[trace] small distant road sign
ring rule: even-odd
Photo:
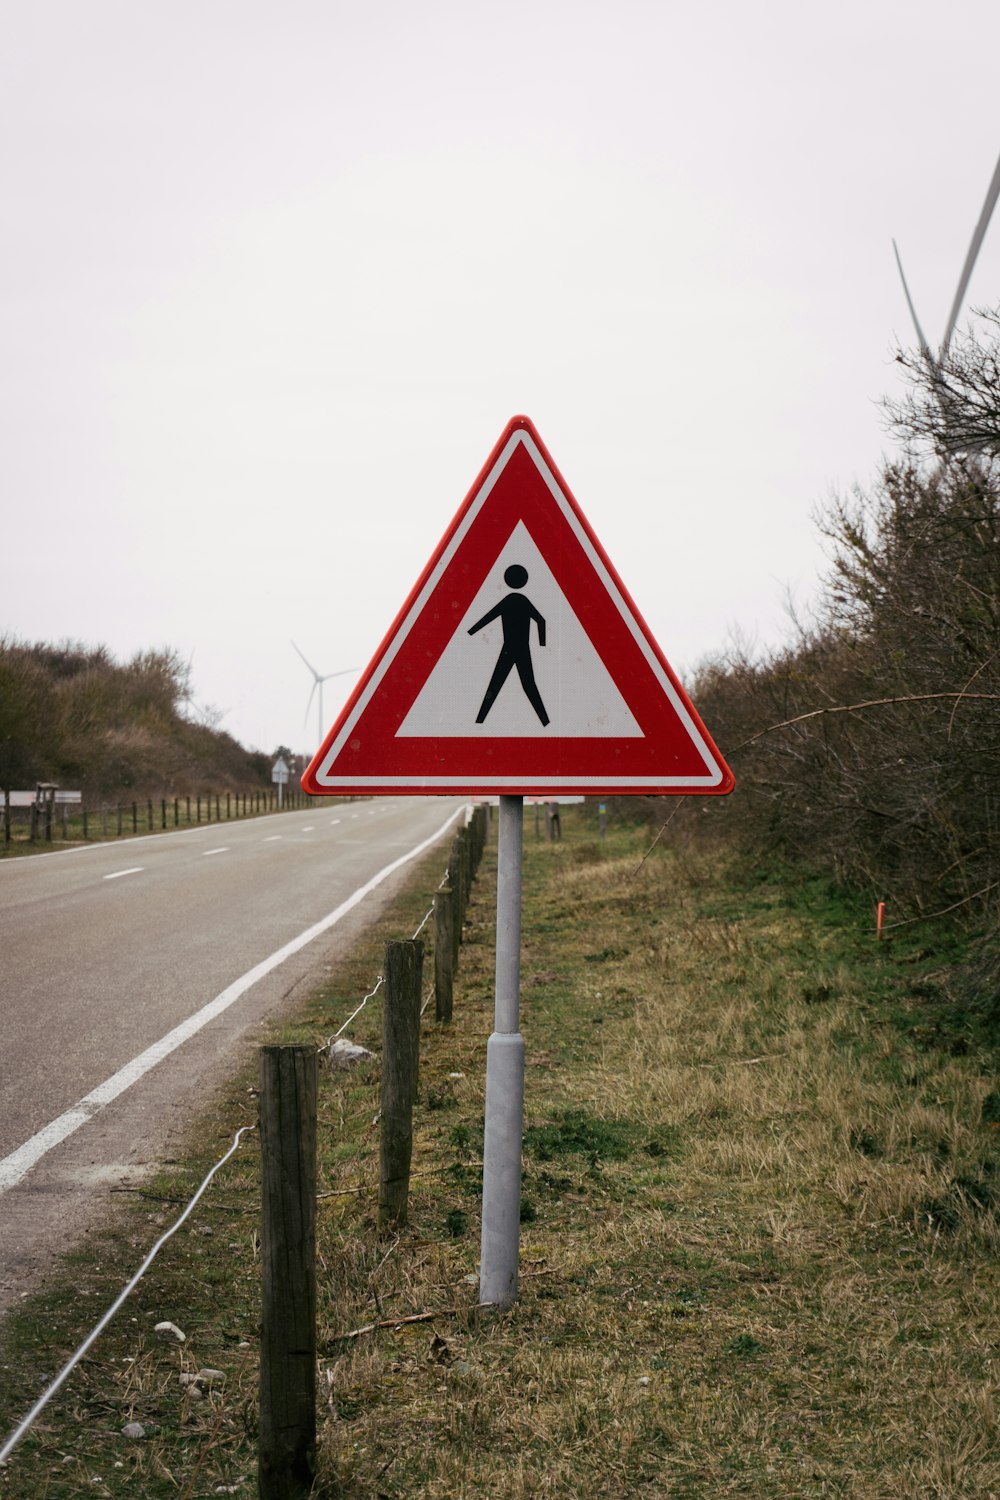
[[[272,768],[272,782],[278,785],[278,808],[283,809],[283,801],[284,787],[288,784],[290,772],[288,766],[283,757],[279,757],[275,762]]]
[[[516,416],[509,425],[371,663],[302,780],[309,793],[532,795],[546,797],[607,793],[726,794],[735,780],[602,549],[530,421]]]

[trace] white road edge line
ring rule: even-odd
[[[105,880],[113,880],[137,873],[143,872],[145,867],[134,867],[110,873],[102,877]]]
[[[214,855],[220,854],[225,852],[229,852],[229,846],[223,846],[218,848],[212,849],[207,851],[203,851],[202,857],[208,857]]]
[[[0,1161],[0,1195],[14,1186],[50,1151],[88,1121],[244,995],[250,988],[288,958],[335,925],[394,872],[432,846],[464,811],[461,807],[449,817],[437,831],[378,872],[333,911],[266,958],[232,983],[211,1001],[129,1062],[73,1106]]]

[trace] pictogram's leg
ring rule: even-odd
[[[476,719],[476,724],[482,724],[485,720],[510,672],[515,666],[514,656],[506,648],[502,648],[494,671]]]
[[[547,726],[550,722],[535,681],[531,662],[530,653],[518,657],[516,664],[522,687],[543,726]]]

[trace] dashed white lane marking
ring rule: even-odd
[[[336,818],[331,821],[330,826],[336,826],[342,821],[340,818]]]
[[[254,985],[288,958],[335,925],[393,873],[431,847],[465,811],[459,808],[430,836],[384,867],[329,914],[270,955],[223,990],[219,995],[129,1062],[25,1143],[0,1161],[0,1194],[15,1186],[43,1156],[78,1129],[233,1004]]]
[[[106,880],[112,880],[124,877],[130,875],[143,872],[145,867],[133,867],[108,874],[103,877]]]
[[[302,833],[315,831],[315,825],[308,825],[301,829]]]
[[[264,842],[280,841],[282,837],[281,835],[273,835],[265,837]]]
[[[220,854],[225,852],[229,852],[229,845],[205,851],[203,851],[203,857],[208,857],[214,855]]]

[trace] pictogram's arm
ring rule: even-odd
[[[467,631],[468,634],[472,635],[488,624],[502,615],[502,600],[501,603],[495,606]]]

